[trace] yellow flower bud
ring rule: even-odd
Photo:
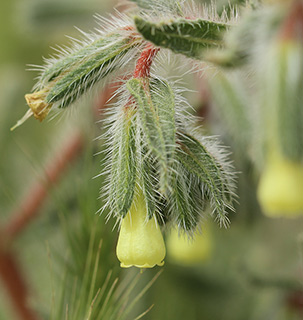
[[[48,92],[45,88],[43,90],[35,92],[31,94],[26,94],[25,97],[27,103],[33,113],[34,117],[40,121],[43,121],[49,112],[50,109],[52,105],[45,102],[45,98]]]
[[[281,217],[283,216],[294,217],[303,213],[303,164],[302,164],[285,159],[279,155],[271,156],[261,176],[259,183],[257,195],[261,206],[266,215],[272,217]]]
[[[151,268],[156,265],[163,266],[166,252],[164,241],[160,228],[155,217],[149,220],[147,217],[147,209],[144,196],[141,189],[139,191],[132,203],[130,210],[122,221],[121,227],[116,250],[117,256],[121,263],[121,267],[126,268],[133,266],[141,268]]]
[[[21,125],[28,119],[32,116],[35,115],[33,116],[41,122],[42,122],[48,114],[53,104],[49,104],[45,102],[45,99],[48,93],[48,89],[47,88],[30,94],[26,94],[25,97],[27,103],[30,108],[21,119],[17,121],[17,123],[11,128],[11,132],[12,131]]]
[[[212,251],[212,244],[211,237],[208,229],[207,231],[204,225],[202,233],[195,232],[193,239],[188,239],[187,235],[178,233],[177,229],[173,229],[167,240],[167,246],[168,256],[174,261],[181,264],[189,265],[205,261],[209,259]]]

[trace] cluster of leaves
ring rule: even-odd
[[[111,74],[121,74],[128,79],[118,92],[118,103],[110,108],[111,115],[106,136],[108,160],[106,202],[111,214],[122,219],[130,208],[137,185],[143,190],[148,210],[148,217],[157,216],[160,223],[165,225],[169,222],[177,223],[180,229],[193,234],[208,204],[214,217],[224,226],[228,225],[227,208],[232,209],[233,187],[233,173],[224,148],[219,147],[215,139],[198,136],[193,129],[196,120],[189,115],[187,103],[170,82],[156,75],[150,76],[150,65],[154,59],[148,52],[155,54],[159,51],[154,46],[167,49],[191,59],[205,60],[209,49],[222,46],[223,33],[231,27],[224,13],[218,17],[213,6],[208,7],[204,6],[200,11],[193,5],[189,6],[184,3],[156,1],[150,5],[145,1],[138,1],[141,12],[131,16],[122,14],[110,20],[99,18],[106,28],[93,34],[83,33],[85,39],[80,42],[74,39],[72,49],[61,48],[62,53],[46,61],[35,88],[37,92],[27,96],[27,100],[36,118],[42,121],[49,109],[61,109],[69,106]],[[133,63],[139,57],[133,76],[126,76],[128,70],[133,68]]]

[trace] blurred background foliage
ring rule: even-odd
[[[223,135],[224,143],[231,146],[236,170],[240,172],[238,184],[239,203],[236,207],[236,213],[231,214],[231,226],[227,231],[214,224],[209,226],[212,240],[211,254],[203,261],[188,265],[177,264],[168,254],[162,273],[129,313],[125,311],[157,273],[159,268],[148,270],[139,275],[138,282],[132,291],[128,292],[139,270],[121,270],[115,255],[116,229],[112,232],[114,220],[105,224],[106,215],[100,216],[95,214],[102,205],[99,195],[102,178],[93,179],[102,169],[102,155],[98,154],[102,147],[102,140],[94,140],[101,133],[100,123],[96,123],[92,107],[98,103],[92,99],[72,112],[42,124],[32,119],[13,132],[8,129],[26,112],[24,94],[31,91],[36,74],[25,71],[27,64],[42,65],[44,56],[49,56],[57,44],[68,45],[69,40],[65,35],[78,37],[79,33],[74,26],[88,31],[96,26],[93,17],[95,13],[106,14],[113,11],[113,1],[82,0],[2,0],[0,6],[0,93],[0,230],[10,221],[35,182],[40,179],[45,169],[61,151],[77,129],[82,131],[84,142],[83,152],[68,167],[59,183],[52,187],[39,215],[8,246],[16,256],[22,274],[29,289],[29,305],[43,319],[65,319],[66,304],[70,305],[68,319],[84,319],[99,287],[104,289],[104,294],[93,308],[91,319],[117,319],[124,314],[127,319],[133,319],[154,304],[154,308],[145,315],[144,319],[156,320],[167,319],[239,320],[248,319],[303,319],[302,257],[303,223],[302,218],[273,220],[263,216],[256,200],[256,178],[251,164],[245,156],[245,150],[239,150],[237,143],[214,108],[204,81],[197,82],[194,77],[186,77],[188,87],[198,91],[189,98],[199,114],[204,117],[204,126],[209,133]],[[0,319],[20,319],[3,284],[0,288]],[[115,277],[119,277],[117,288],[110,289]],[[218,0],[218,11],[227,2]],[[130,282],[123,290],[123,280]]]

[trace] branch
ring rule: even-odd
[[[5,240],[10,241],[14,238],[37,216],[47,197],[49,188],[53,186],[59,179],[68,166],[79,154],[83,147],[84,143],[82,133],[77,131],[62,149],[62,152],[59,152],[57,157],[45,171],[43,178],[35,183],[29,191],[20,205],[10,216],[12,217],[4,229],[4,234],[7,238]]]
[[[137,61],[135,69],[133,76],[135,78],[148,78],[150,74],[150,69],[154,58],[160,49],[154,47],[150,44],[148,44],[141,54]]]
[[[2,280],[4,286],[8,292],[9,296],[14,298],[11,299],[14,311],[16,310],[21,320],[37,320],[40,318],[29,308],[27,299],[28,295],[28,292],[26,284],[22,275],[20,271],[16,260],[11,252],[0,251],[0,276]]]
[[[19,314],[20,319],[25,320],[36,320],[40,318],[28,307],[27,303],[28,291],[26,283],[14,254],[9,249],[8,244],[12,242],[28,225],[32,221],[39,215],[41,209],[49,194],[49,190],[62,176],[68,167],[79,155],[83,149],[84,145],[83,133],[77,130],[55,158],[47,168],[42,178],[34,184],[18,208],[8,216],[12,217],[1,232],[0,243],[0,276],[11,300],[12,304]],[[116,85],[112,84],[106,88],[100,96],[100,98],[94,109],[96,118],[101,109],[103,109],[109,99],[112,95]]]

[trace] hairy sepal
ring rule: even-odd
[[[155,156],[159,164],[160,176],[160,192],[165,193],[169,188],[169,168],[174,157],[175,147],[175,135],[176,131],[175,126],[175,101],[173,92],[167,81],[156,79],[149,80],[144,78],[137,79],[133,78],[127,82],[127,88],[136,101],[138,109],[138,113],[141,125],[147,142],[146,146]]]
[[[80,50],[80,58],[75,54],[58,61],[58,65],[54,65],[45,76],[49,83],[50,90],[46,98],[46,103],[57,103],[59,108],[63,108],[67,107],[75,101],[82,95],[90,89],[98,82],[115,70],[122,66],[123,58],[129,50],[138,44],[138,40],[131,38],[124,38],[117,34],[112,34],[104,39],[100,39],[84,49]],[[82,54],[85,59],[81,58]]]
[[[182,230],[191,236],[194,232],[203,214],[204,204],[206,203],[203,198],[198,179],[193,175],[179,162],[175,164],[174,173],[172,179],[172,192],[170,193],[169,202],[170,214],[171,218],[178,226],[179,230]]]
[[[112,162],[110,174],[110,179],[109,200],[111,212],[117,216],[124,217],[130,209],[133,199],[135,190],[137,158],[136,153],[136,129],[135,112],[132,108],[128,108],[123,112],[121,121],[119,122],[120,126],[120,130],[117,130],[113,142],[116,147],[112,151]]]
[[[158,184],[156,171],[155,166],[155,161],[152,156],[148,155],[148,153],[143,151],[140,171],[142,174],[142,178],[143,192],[146,204],[148,217],[149,219],[153,218],[157,211],[156,189],[157,189]]]
[[[221,225],[226,226],[229,224],[229,220],[227,216],[227,208],[232,209],[232,204],[233,188],[230,173],[224,167],[223,162],[221,163],[208,149],[208,148],[195,138],[188,134],[183,133],[179,135],[179,146],[176,151],[176,155],[179,162],[195,177],[200,181],[201,190],[203,190],[203,198],[207,200],[210,204],[213,214],[220,223]]]

